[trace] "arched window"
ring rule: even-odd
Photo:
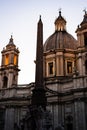
[[[4,75],[3,82],[3,88],[7,88],[8,78],[5,76]]]

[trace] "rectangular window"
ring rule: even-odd
[[[67,73],[72,73],[72,62],[68,61],[67,64]]]
[[[48,74],[51,75],[53,74],[53,62],[49,62],[51,63],[48,63]]]

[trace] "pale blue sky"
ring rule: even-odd
[[[44,36],[44,41],[53,33],[55,29],[54,24],[55,19],[58,17],[58,12],[59,8],[62,8],[62,17],[63,15],[67,22],[67,31],[71,34],[76,38],[76,36],[75,31],[78,25],[79,24],[80,24],[83,18],[84,13],[83,11],[86,7],[87,9],[87,0],[41,0],[0,0],[0,52],[2,51],[3,47],[5,47],[8,43],[11,35],[13,35],[14,40],[14,44],[18,47],[20,51],[19,60],[19,67],[21,70],[19,73],[19,78],[18,83],[21,84],[26,84],[32,82],[34,82],[35,76],[35,66],[34,62],[36,53],[36,48],[37,28],[37,23],[39,19],[39,15],[41,15],[42,16]],[[0,60],[1,58],[1,53],[0,55]]]

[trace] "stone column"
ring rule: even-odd
[[[80,52],[78,55],[78,63],[79,67],[78,65],[79,73],[79,75],[82,75],[83,73],[83,65],[82,58],[82,54]]]
[[[74,125],[75,130],[86,130],[86,126],[85,113],[85,107],[84,102],[80,101],[76,101],[74,104],[74,109],[75,117],[74,115],[75,120],[74,118],[75,122],[75,127]]]
[[[12,70],[10,70],[8,78],[8,88],[10,88],[12,86],[13,82],[13,74]]]
[[[4,130],[14,130],[14,108],[8,108],[6,109],[5,118],[5,126]]]

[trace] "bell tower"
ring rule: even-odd
[[[17,49],[15,44],[14,44],[12,36],[11,37],[8,44],[7,44],[5,48],[4,47],[1,53],[2,53],[2,60],[0,70],[0,86],[1,90],[3,88],[10,88],[14,85],[17,85],[18,79],[18,73],[20,70],[18,68],[18,60],[19,52],[18,47]]]
[[[87,11],[85,10],[83,11],[85,12],[83,20],[79,26],[78,24],[78,27],[76,31],[79,44],[79,47],[83,48],[81,47],[87,47]]]
[[[78,66],[79,64],[78,68],[80,76],[81,75],[87,74],[87,12],[85,9],[84,11],[85,13],[82,21],[80,25],[78,25],[78,27],[76,31],[77,35],[78,43],[78,50],[77,59],[78,59],[77,62]]]

